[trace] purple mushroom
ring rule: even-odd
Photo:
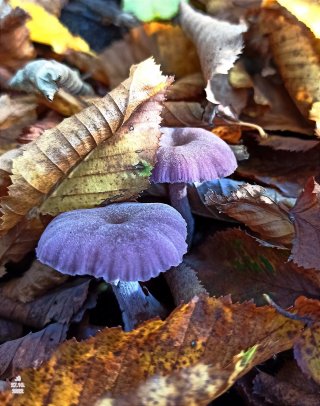
[[[199,128],[162,128],[162,135],[159,149],[157,153],[157,162],[153,170],[151,180],[155,183],[169,183],[169,191],[171,203],[182,215],[187,222],[188,236],[188,243],[190,243],[193,235],[194,223],[187,196],[187,182],[201,182],[221,178],[229,175],[234,172],[237,166],[235,155],[227,144],[222,140],[209,131]]]
[[[65,274],[74,275],[91,275],[95,277],[101,277],[106,281],[111,283],[123,314],[123,321],[126,330],[130,330],[139,322],[159,314],[161,306],[151,295],[145,295],[138,281],[146,281],[173,266],[180,264],[183,256],[187,252],[186,235],[186,223],[178,212],[170,206],[163,204],[119,203],[100,208],[70,211],[57,216],[49,225],[41,237],[36,251],[38,259],[45,264]]]

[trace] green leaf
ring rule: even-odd
[[[168,20],[174,17],[178,12],[179,8],[180,0],[138,0],[140,1],[132,0],[123,0],[123,10],[131,13],[135,15],[138,19],[142,21],[147,22],[159,19],[162,20]]]

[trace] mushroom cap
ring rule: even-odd
[[[237,166],[235,155],[227,144],[214,134],[206,130],[199,128],[162,128],[163,134],[160,141],[160,146],[157,153],[157,162],[152,173],[151,180],[155,183],[173,183],[202,182],[225,177],[233,173]]]
[[[146,204],[138,203],[119,203],[100,208],[70,211],[59,215],[50,223],[40,238],[36,251],[38,259],[43,263],[65,274],[74,275],[91,275],[97,277],[103,277],[107,282],[122,281],[145,281],[181,263],[183,255],[187,252],[186,235],[186,223],[180,214],[169,205],[154,203]]]

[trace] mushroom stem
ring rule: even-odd
[[[157,316],[165,317],[167,312],[163,306],[149,293],[146,295],[138,282],[125,282],[121,281],[116,284],[112,284],[112,288],[120,307],[125,331],[130,331],[134,329],[136,325],[143,321],[145,321]]]
[[[204,287],[201,284],[196,273],[192,268],[182,262],[178,267],[173,267],[163,274],[169,287],[171,291],[176,307],[182,303],[188,303],[193,297],[208,293]]]
[[[172,205],[183,217],[187,224],[187,241],[189,247],[192,241],[194,230],[194,218],[193,218],[188,198],[187,193],[187,183],[173,183],[169,185],[169,192],[170,200]]]

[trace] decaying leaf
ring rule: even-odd
[[[196,127],[208,127],[208,123],[202,120],[204,110],[200,103],[196,102],[175,101],[167,101],[163,103],[163,111],[162,115],[163,119],[163,126],[170,127],[183,127],[187,126]]]
[[[292,254],[293,261],[299,265],[308,268],[320,269],[319,251],[320,245],[319,243],[320,239],[320,187],[314,178],[310,178],[306,184],[304,190],[299,197],[295,205],[290,212],[290,216],[292,217],[296,235],[293,243]]]
[[[29,17],[27,13],[20,8],[11,8],[6,2],[2,1],[0,5],[0,57],[1,65],[14,70],[14,69],[18,68],[35,56],[35,52],[29,36],[29,32],[25,25],[26,22]]]
[[[65,282],[69,277],[35,260],[27,271],[19,278],[15,278],[3,284],[0,288],[0,294],[5,297],[21,302],[26,303],[33,300]]]
[[[22,132],[16,140],[21,144],[25,144],[35,140],[37,138],[46,130],[54,127],[59,124],[62,120],[62,116],[58,114],[54,111],[50,111],[47,115],[32,125],[25,127]]]
[[[51,322],[58,322],[64,324],[68,324],[72,319],[80,310],[87,299],[90,280],[86,279],[79,279],[48,292],[44,295],[28,303],[24,303],[10,299],[0,294],[0,316],[35,328],[41,328]]]
[[[259,144],[264,146],[269,147],[275,150],[279,150],[297,152],[305,152],[311,149],[320,147],[320,141],[308,139],[308,140],[296,138],[297,137],[282,136],[276,135],[272,135],[267,138],[263,139],[261,138],[258,140]]]
[[[220,195],[214,192],[209,191],[206,196],[206,204],[213,205],[219,210],[249,227],[253,231],[258,234],[260,238],[273,244],[287,247],[291,245],[294,235],[294,227],[288,216],[288,208],[284,205],[281,206],[268,197],[263,188],[257,185],[246,184],[241,186],[235,191],[227,195]]]
[[[78,51],[90,53],[90,48],[86,41],[79,37],[72,35],[66,27],[64,27],[56,17],[45,10],[41,5],[23,0],[10,0],[9,3],[14,7],[20,7],[28,13],[31,18],[27,24],[28,30],[29,28],[31,40],[35,42],[52,46],[54,52],[62,54],[67,52],[68,49],[72,49]]]
[[[241,302],[252,299],[258,305],[262,305],[266,302],[262,296],[266,292],[278,303],[285,308],[292,305],[297,297],[303,294],[313,297],[318,297],[320,290],[320,277],[316,271],[297,267],[293,262],[288,262],[289,252],[260,245],[257,241],[239,229],[230,229],[226,231],[218,232],[203,243],[185,257],[184,262],[195,270],[198,278],[210,295],[218,296],[231,294],[233,300]]]
[[[150,391],[141,389],[143,382],[151,378],[145,389],[151,387],[152,383],[167,377],[167,381],[173,385],[160,385],[163,390],[157,393],[167,405],[172,397],[180,401],[175,404],[185,405],[189,404],[187,396],[186,401],[176,394],[182,390],[174,386],[174,382],[190,387],[189,373],[196,378],[195,369],[201,373],[198,382],[193,380],[194,390],[199,385],[203,396],[203,382],[207,376],[209,386],[206,397],[201,397],[199,404],[204,405],[227,389],[236,379],[257,364],[267,359],[273,354],[291,347],[293,339],[298,335],[303,324],[283,317],[270,307],[256,308],[253,303],[233,304],[227,299],[216,299],[203,297],[193,299],[190,303],[177,308],[166,321],[155,320],[144,323],[134,331],[125,334],[120,328],[105,329],[94,337],[79,343],[72,340],[63,344],[48,362],[37,370],[29,370],[21,373],[22,380],[25,384],[25,394],[15,398],[16,406],[30,406],[36,403],[42,404],[49,395],[51,404],[68,404],[81,405],[94,404],[103,397],[112,398],[117,404],[117,399],[132,395],[137,402],[131,402],[132,405],[150,404]],[[13,396],[11,392],[0,393],[1,404],[8,405]],[[216,367],[218,371],[228,371],[229,378],[222,374],[224,382],[219,381],[220,375],[214,373]],[[136,396],[143,393],[148,394],[146,399]],[[211,373],[207,367],[201,368],[203,364],[212,366]],[[180,373],[180,379],[175,379],[175,375]],[[182,393],[188,393],[188,389],[183,389]],[[213,387],[209,387],[212,378]]]
[[[16,375],[21,370],[25,368],[37,367],[47,360],[60,343],[65,340],[67,331],[67,324],[54,323],[35,333],[30,333],[24,337],[9,341],[1,345],[0,346],[0,356],[1,360],[0,373],[1,379],[10,378]]]
[[[221,103],[215,96],[211,89],[211,82],[214,82],[215,75],[220,74],[227,74],[230,69],[233,65],[241,51],[243,47],[242,37],[242,33],[246,31],[246,26],[244,23],[238,24],[231,24],[227,22],[218,20],[202,14],[194,10],[183,1],[180,5],[181,10],[180,15],[180,20],[182,27],[187,34],[191,37],[197,48],[205,80],[207,81],[206,91],[208,100],[215,104]]]
[[[166,101],[198,101],[202,99],[204,94],[204,90],[205,84],[201,73],[197,72],[198,73],[189,74],[178,80],[168,89],[166,96]]]
[[[38,60],[30,62],[26,65],[14,75],[10,82],[11,87],[18,90],[31,93],[36,92],[40,92],[51,101],[52,101],[59,87],[65,88],[70,93],[76,95],[93,95],[94,93],[90,85],[82,81],[78,72],[65,65],[54,60],[50,60],[38,59]]]
[[[171,80],[161,74],[159,67],[155,65],[151,58],[131,69],[130,77],[116,89],[103,98],[92,102],[92,106],[65,120],[56,127],[46,131],[32,143],[25,146],[23,155],[13,162],[12,184],[9,188],[9,196],[2,198],[2,230],[8,230],[18,223],[36,206],[44,213],[56,214],[60,212],[78,208],[97,206],[105,200],[113,201],[127,199],[136,195],[148,185],[148,180],[154,161],[160,133],[159,128],[162,96]],[[118,156],[123,156],[120,162]]]

